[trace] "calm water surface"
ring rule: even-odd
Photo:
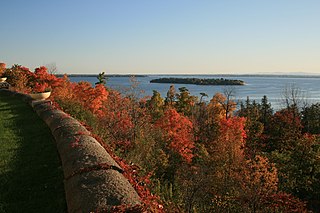
[[[150,83],[150,80],[157,78],[166,77],[210,78],[221,78],[242,80],[247,84],[243,86],[234,86],[235,96],[236,100],[245,100],[248,96],[252,100],[260,101],[263,96],[266,95],[274,108],[278,109],[283,106],[283,92],[285,88],[293,85],[301,90],[306,101],[310,103],[320,102],[320,77],[290,77],[268,76],[269,77],[261,76],[236,76],[202,75],[185,76],[177,75],[152,75],[145,77],[136,77],[136,79],[139,83],[138,89],[144,91],[143,96],[151,96],[154,89],[161,93],[164,98],[171,84]],[[201,91],[207,94],[210,97],[204,100],[209,101],[216,92],[223,93],[227,86],[192,85],[190,84],[175,84],[176,91],[181,87],[186,87],[192,95],[200,96]],[[107,86],[120,91],[125,92],[132,84],[129,77],[110,77],[107,82]],[[74,82],[83,81],[88,81],[93,84],[98,81],[96,77],[70,77],[70,80]]]

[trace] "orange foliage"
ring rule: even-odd
[[[56,88],[60,87],[61,83],[62,83],[63,79],[58,78],[54,75],[47,72],[47,68],[43,66],[36,68],[34,73],[30,72],[28,72],[28,78],[29,80],[28,85],[31,89],[31,92],[44,92],[46,88],[47,89],[51,89],[55,90]]]
[[[109,94],[107,102],[104,103],[105,113],[101,121],[105,127],[106,130],[104,134],[106,134],[117,148],[124,150],[128,149],[132,144],[131,130],[134,128],[134,124],[132,118],[128,109],[130,105],[130,101],[127,97],[122,97],[119,92],[113,90],[109,90]]]
[[[97,116],[100,117],[104,116],[105,114],[104,102],[107,100],[109,94],[105,87],[101,84],[99,84],[94,87],[88,82],[82,82],[74,83],[70,82],[67,76],[65,75],[57,80],[54,75],[48,74],[43,73],[43,68],[36,71],[38,75],[43,76],[42,78],[49,82],[51,86],[55,88],[52,95],[55,99],[60,100],[72,101],[73,102],[78,103],[84,107],[85,109],[90,111]]]
[[[71,83],[66,74],[61,78],[61,80],[59,88],[54,90],[51,96],[52,96],[57,99],[64,100],[72,100],[73,94],[73,88],[75,84],[76,83]]]
[[[246,170],[244,175],[243,177],[246,183],[246,187],[251,188],[249,189],[255,190],[254,194],[257,195],[263,195],[272,194],[277,191],[278,178],[277,175],[277,170],[274,164],[270,163],[269,162],[268,158],[258,155],[254,158],[256,159],[246,161],[247,170]]]
[[[194,144],[192,130],[193,126],[191,121],[186,117],[178,113],[175,109],[169,108],[160,119],[156,122],[156,126],[157,126],[163,130],[165,140],[169,143],[168,147],[178,154],[186,161],[190,163],[193,157],[192,149],[194,148]]]
[[[243,203],[250,206],[255,209],[261,209],[263,205],[264,200],[278,192],[278,179],[277,170],[274,164],[270,163],[269,162],[268,158],[258,155],[252,160],[247,160],[243,173],[239,181],[242,183],[242,187],[243,193],[240,198]]]
[[[208,103],[208,108],[211,118],[212,119],[216,122],[217,122],[223,118],[229,118],[231,114],[236,108],[236,103],[229,98],[229,99],[224,95],[220,93],[216,93],[210,101],[209,105]]]
[[[100,117],[102,117],[105,113],[104,109],[103,108],[103,102],[107,100],[108,94],[108,92],[105,87],[101,84],[96,85],[96,87],[92,87],[92,85],[88,82],[80,82],[76,84],[72,84],[73,91],[72,92],[72,99],[77,101],[87,109],[89,110],[96,115]]]
[[[7,76],[7,81],[15,91],[18,91],[24,93],[30,92],[29,79],[31,72],[28,68],[19,65],[15,65],[5,71],[6,78]]]
[[[6,68],[6,64],[4,63],[0,63],[0,78],[2,74]]]
[[[220,122],[220,126],[219,131],[220,133],[218,137],[218,146],[219,152],[223,153],[228,152],[232,153],[232,156],[238,158],[238,157],[242,158],[243,156],[243,148],[245,144],[246,135],[245,128],[245,118],[241,117],[232,117],[228,119],[223,118]]]

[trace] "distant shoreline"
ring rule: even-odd
[[[280,78],[320,78],[320,74],[318,75],[314,75],[310,74],[302,75],[292,74],[294,75],[287,74],[289,75],[283,74],[107,74],[104,76],[109,77],[132,77],[132,76],[136,77],[140,77],[165,76],[169,76],[188,77],[193,76],[214,77],[219,77],[217,78],[224,77],[262,77],[271,78],[275,77]],[[97,74],[67,74],[68,77],[96,77],[99,75]],[[65,74],[56,74],[57,77],[61,77]]]
[[[148,75],[132,74],[105,74],[106,77],[133,77],[131,76],[138,77],[148,77]],[[98,74],[67,74],[68,77],[98,77]],[[59,77],[63,77],[65,75],[63,74],[56,74],[55,76]]]

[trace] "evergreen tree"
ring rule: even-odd
[[[176,91],[174,85],[170,85],[170,87],[167,93],[167,95],[165,99],[165,105],[168,106],[173,106],[175,101]]]
[[[150,100],[147,101],[147,105],[152,115],[152,117],[155,121],[156,120],[159,118],[163,115],[164,101],[159,92],[155,90],[153,90],[153,95]]]
[[[315,103],[317,104],[313,104],[309,107],[304,108],[304,109],[302,112],[302,123],[304,127],[304,132],[306,132],[314,134],[320,134],[320,103]]]
[[[105,76],[105,72],[101,72],[103,73],[99,73],[98,78],[97,76],[98,82],[94,83],[97,85],[100,84],[105,85],[107,80],[107,78]]]
[[[273,109],[271,108],[271,104],[269,103],[266,95],[264,95],[261,101],[260,108],[260,120],[263,124],[265,126],[269,123],[273,113]]]
[[[186,87],[183,87],[179,88],[179,94],[175,95],[177,96],[176,108],[179,113],[183,113],[185,115],[190,116],[192,113],[192,109],[196,103],[197,97],[193,96],[190,95],[190,93]]]

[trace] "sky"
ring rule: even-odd
[[[53,0],[0,0],[0,61],[5,62],[9,68],[13,64],[20,64],[33,69],[41,65],[56,64],[60,73],[81,73],[96,74],[103,71],[112,74],[213,74],[294,73],[307,73],[320,74],[320,0],[314,0]]]

